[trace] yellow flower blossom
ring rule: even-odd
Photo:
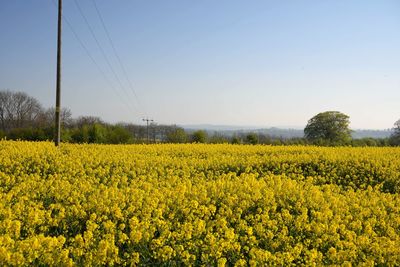
[[[328,148],[305,146],[267,146],[184,144],[127,145],[63,144],[57,149],[49,142],[4,141],[0,142],[0,266],[177,266],[320,266],[324,265],[343,266],[373,265],[400,266],[400,148],[352,148],[348,147]]]

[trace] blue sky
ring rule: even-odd
[[[99,116],[110,122],[123,121],[141,123],[141,118],[147,115],[159,123],[176,124],[207,124],[256,126],[303,127],[312,116],[322,111],[336,110],[349,114],[352,128],[384,129],[392,127],[400,115],[400,1],[232,1],[161,1],[95,0],[133,87],[129,87],[98,17],[92,0],[77,0],[122,85],[116,79],[103,56],[73,0],[64,0],[64,14],[78,36],[107,78],[103,77],[97,66],[92,62],[67,24],[63,24],[63,64],[62,105],[70,108],[74,116],[85,115]],[[57,10],[53,0],[2,0],[0,4],[0,89],[24,91],[38,99],[46,108],[55,104],[56,32]]]

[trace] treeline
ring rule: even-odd
[[[192,133],[192,140],[201,143],[222,143],[245,144],[285,145],[307,145],[330,146],[352,146],[356,147],[367,146],[390,146],[397,145],[393,143],[391,138],[369,138],[352,139],[341,142],[332,142],[328,140],[320,139],[316,141],[309,140],[304,137],[300,137],[286,138],[278,136],[273,136],[266,134],[255,132],[239,132],[231,136],[224,135],[216,131],[213,134],[203,130],[198,130]]]
[[[218,131],[210,132],[203,130],[189,131],[175,125],[160,125],[153,123],[149,127],[127,123],[110,124],[103,121],[99,117],[85,116],[73,118],[70,109],[64,108],[61,111],[61,138],[62,142],[79,143],[126,144],[133,143],[216,143],[249,144],[284,145],[308,145],[335,146],[339,145],[354,146],[379,146],[400,145],[400,122],[395,122],[394,134],[389,138],[363,138],[359,139],[345,138],[331,138],[332,134],[327,135],[323,132],[313,133],[312,137],[316,136],[318,138],[310,138],[310,133],[304,137],[285,138],[261,133],[239,131],[230,136]],[[54,126],[55,114],[54,108],[45,109],[36,99],[22,92],[0,91],[0,139],[24,140],[37,141],[53,140],[55,130]],[[317,125],[318,132],[328,126]]]
[[[146,126],[123,123],[115,124],[106,123],[97,117],[89,116],[82,116],[74,119],[70,110],[64,107],[61,111],[61,139],[63,142],[80,143],[101,143],[110,144],[133,143],[158,142],[186,142],[190,140],[182,128],[174,125],[161,125],[151,124],[147,130]],[[45,109],[36,99],[22,92],[0,91],[0,138],[5,138],[15,140],[23,140],[38,141],[53,140],[55,129],[54,124],[55,116],[55,112],[54,108]]]

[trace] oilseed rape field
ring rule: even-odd
[[[240,266],[319,266],[323,265],[346,266],[400,266],[400,148],[326,148],[307,146],[268,146],[181,144],[125,145],[84,145],[62,144],[58,149],[48,142],[0,141],[0,266]]]

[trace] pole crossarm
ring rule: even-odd
[[[154,120],[152,119],[146,118],[141,119],[146,122],[147,138],[147,145],[149,142],[149,122],[154,122]]]

